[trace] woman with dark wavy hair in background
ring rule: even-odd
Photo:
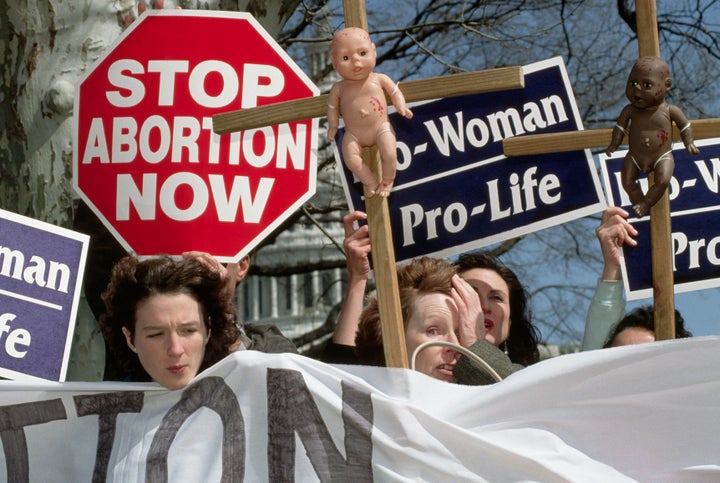
[[[485,317],[486,340],[505,352],[513,363],[525,366],[533,364],[539,361],[538,341],[539,337],[538,331],[532,323],[527,300],[527,292],[515,274],[498,259],[489,253],[478,251],[460,255],[455,264],[461,277],[467,281],[479,294]]]

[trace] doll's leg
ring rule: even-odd
[[[654,183],[648,190],[645,197],[648,203],[648,209],[659,201],[668,187],[674,170],[674,159],[671,151],[664,154],[656,161],[653,172],[654,172]]]
[[[377,140],[377,145],[381,158],[382,176],[382,180],[375,190],[380,196],[385,197],[389,196],[395,179],[396,173],[397,154],[396,147],[396,138],[391,128],[389,123],[385,123],[378,133]]]
[[[367,164],[364,163],[362,157],[362,149],[356,137],[346,130],[343,139],[342,149],[344,161],[346,165],[360,181],[365,186],[366,196],[370,197],[375,194],[375,190],[378,185],[377,179]]]
[[[633,209],[638,216],[642,216],[648,208],[646,200],[644,195],[638,184],[637,180],[639,175],[639,169],[637,164],[631,154],[629,152],[624,158],[621,169],[621,181],[623,188],[628,195],[633,205]]]

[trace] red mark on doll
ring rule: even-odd
[[[379,99],[376,97],[372,96],[370,99],[371,104],[373,104],[373,110],[377,112],[381,112],[381,114],[384,110],[383,106]]]
[[[660,140],[660,144],[663,145],[668,141],[669,137],[669,132],[664,129],[658,129],[657,134],[657,136]]]

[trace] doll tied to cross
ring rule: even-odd
[[[629,196],[638,217],[642,217],[660,198],[669,185],[674,169],[674,158],[672,152],[672,123],[677,124],[684,146],[690,154],[698,154],[699,150],[694,143],[690,123],[681,109],[666,102],[665,98],[672,85],[672,81],[667,63],[658,56],[642,56],[634,65],[628,78],[625,94],[630,102],[621,112],[613,129],[611,142],[606,151],[607,156],[614,152],[627,134],[629,149],[622,163],[621,174],[622,186]],[[637,181],[640,171],[647,173],[654,172],[654,183],[644,195]]]
[[[328,124],[328,138],[334,141],[342,115],[345,125],[345,132],[342,142],[342,152],[345,164],[357,177],[366,189],[367,196],[378,195],[382,197],[389,196],[395,179],[397,158],[395,134],[389,121],[385,92],[389,96],[397,112],[404,117],[411,118],[413,114],[407,106],[403,95],[398,86],[387,75],[374,72],[376,61],[376,50],[367,31],[361,28],[350,27],[338,31],[333,37],[331,45],[331,60],[334,68],[343,79],[333,85],[329,94],[327,114]],[[382,162],[382,179],[378,180],[362,158],[362,148],[377,145]]]

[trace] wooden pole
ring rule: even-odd
[[[675,339],[675,323],[673,257],[671,243],[671,225],[668,189],[659,200],[651,209],[650,214],[651,248],[653,283],[654,313],[655,340]],[[657,24],[657,17],[655,0],[635,0],[639,56],[660,56],[660,51]],[[651,186],[654,181],[653,173],[649,174],[649,182]]]
[[[373,266],[375,277],[385,358],[387,367],[409,368],[397,278],[395,258],[387,199],[376,195],[368,199],[366,191],[366,206],[372,250]],[[345,23],[347,27],[360,27],[368,30],[365,4],[365,0],[343,0]],[[363,150],[363,160],[373,171],[378,179],[382,179],[380,161],[377,146]]]
[[[366,4],[365,0],[343,0],[344,16],[346,27],[358,27],[368,30],[367,15]]]

